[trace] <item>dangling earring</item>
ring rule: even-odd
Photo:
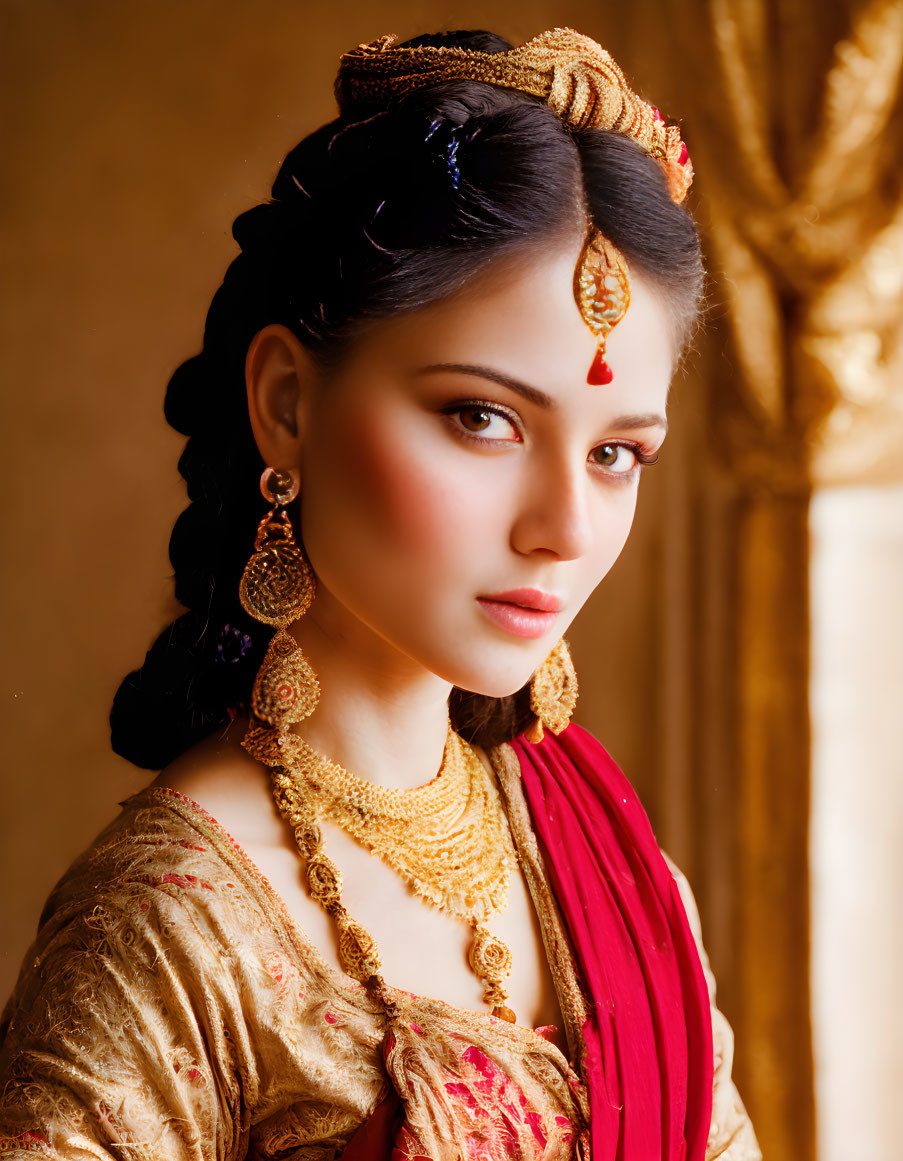
[[[258,621],[277,627],[256,677],[252,693],[251,709],[257,718],[285,733],[290,725],[303,720],[312,714],[319,701],[319,682],[306,657],[287,629],[308,610],[315,594],[316,584],[313,572],[303,552],[296,542],[291,522],[285,507],[298,495],[298,483],[292,474],[267,467],[261,475],[260,488],[265,499],[273,506],[260,522],[255,539],[255,551],[244,570],[239,587],[239,595],[243,608]]]
[[[555,734],[560,734],[567,726],[577,701],[578,689],[577,677],[566,642],[562,638],[532,677],[530,688],[530,706],[536,716],[534,721],[525,732],[526,739],[534,744],[542,741],[545,727]]]

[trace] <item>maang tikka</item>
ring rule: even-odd
[[[605,358],[605,345],[608,334],[623,317],[630,303],[630,291],[626,260],[621,252],[594,226],[590,226],[576,266],[574,278],[574,295],[584,321],[597,338],[598,347],[587,377],[587,383],[594,385],[611,383],[613,376],[612,370]]]
[[[523,735],[533,744],[542,741],[545,727],[557,736],[567,727],[576,704],[578,693],[577,675],[566,642],[562,637],[534,674],[530,684],[530,706],[536,718]]]
[[[255,551],[245,568],[238,588],[241,605],[255,620],[277,627],[256,677],[252,693],[251,706],[254,716],[285,734],[292,724],[302,721],[313,713],[319,701],[319,682],[306,657],[287,629],[310,608],[316,589],[314,574],[302,550],[297,543],[286,506],[298,495],[298,483],[292,474],[267,467],[261,475],[260,488],[264,497],[272,506],[259,523],[255,539]]]

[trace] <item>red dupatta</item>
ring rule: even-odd
[[[590,1091],[592,1161],[703,1161],[712,1112],[713,1050],[710,1004],[699,955],[678,890],[635,791],[602,745],[582,728],[573,723],[557,738],[548,734],[537,746],[520,739],[511,744],[520,762],[524,790],[536,834],[544,845],[548,875],[570,936],[594,1012],[582,1029],[587,1048],[585,1079]]]
[[[582,1028],[586,1045],[585,1080],[589,1090],[592,1161],[703,1161],[712,1112],[713,1048],[709,999],[699,955],[677,887],[658,846],[648,818],[632,787],[602,745],[582,728],[573,723],[558,737],[548,734],[537,746],[520,739],[513,742],[534,830],[542,844],[550,882],[566,924],[593,1012]],[[396,1091],[391,1089],[341,1155],[348,1161],[369,1161],[403,1156],[395,1147],[404,1112]]]

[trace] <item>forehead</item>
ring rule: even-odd
[[[368,360],[372,372],[382,365],[411,373],[437,363],[463,363],[489,367],[549,394],[560,407],[590,407],[595,412],[664,412],[675,355],[671,324],[666,303],[647,280],[635,274],[630,277],[631,305],[606,340],[606,358],[614,373],[613,382],[603,385],[587,385],[586,379],[598,342],[583,320],[574,296],[574,274],[580,251],[580,240],[551,250],[496,263],[450,299],[381,322],[364,340],[361,355]]]

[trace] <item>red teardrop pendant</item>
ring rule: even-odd
[[[604,359],[604,351],[601,347],[597,351],[587,376],[587,383],[593,385],[609,384],[613,378],[613,373],[610,367]]]

